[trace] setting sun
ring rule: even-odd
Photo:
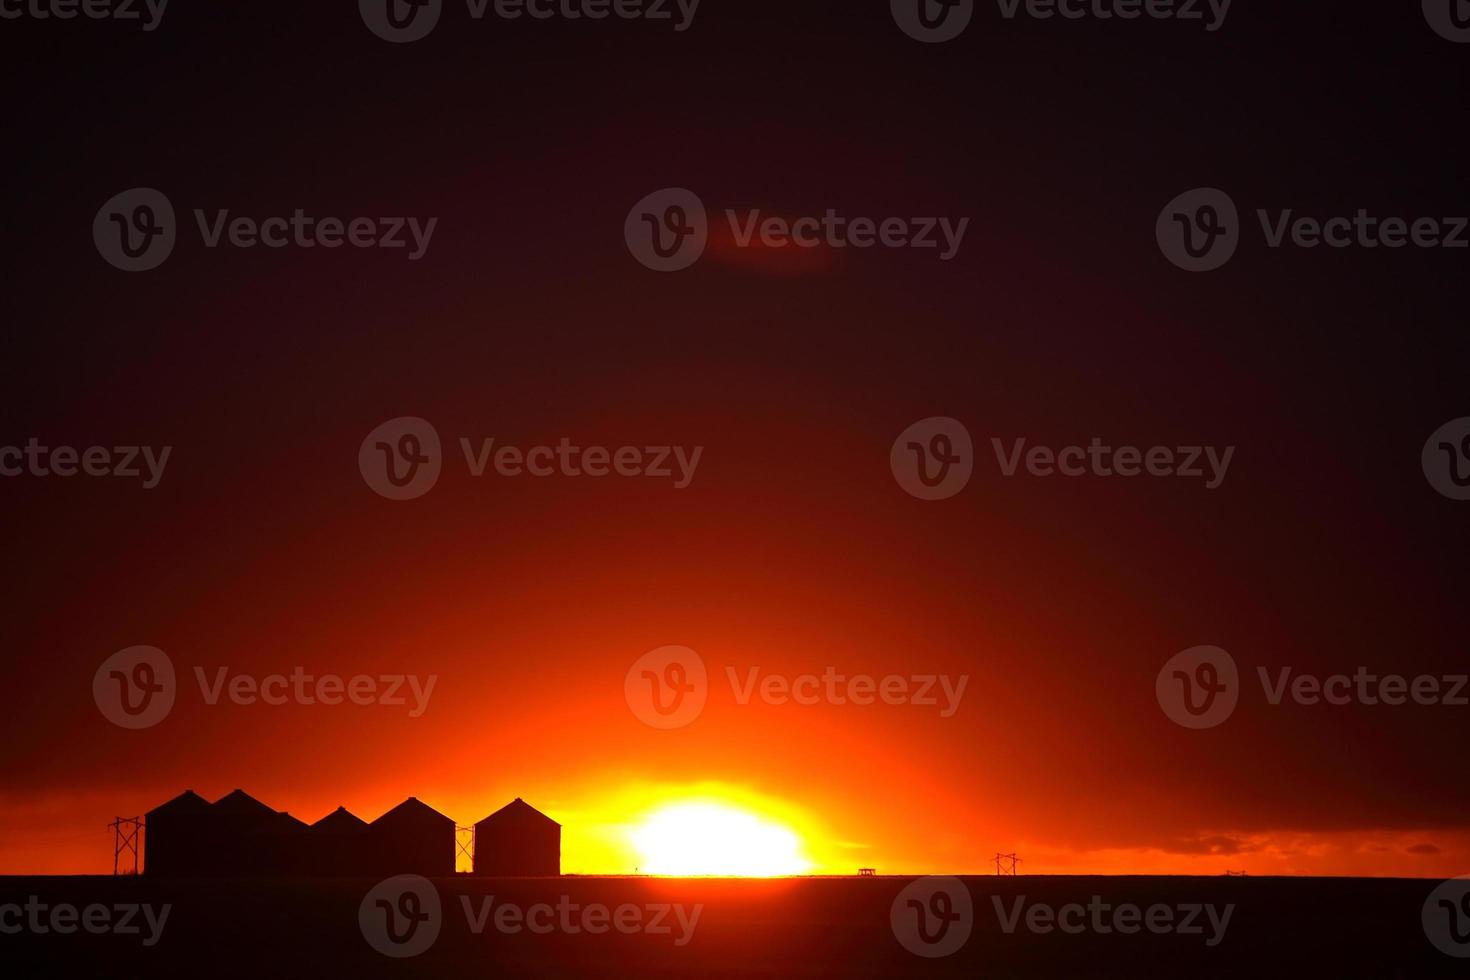
[[[720,803],[694,802],[668,805],[650,814],[643,823],[632,831],[631,839],[642,861],[641,872],[660,875],[776,876],[806,873],[814,863],[804,855],[801,838],[792,830],[742,809]]]

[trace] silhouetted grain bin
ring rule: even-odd
[[[365,873],[379,875],[416,874],[427,876],[451,876],[455,867],[455,824],[453,820],[412,797],[376,819],[368,827],[368,851],[365,864]]]
[[[238,788],[211,804],[189,790],[146,814],[142,853],[144,874],[159,876],[194,877],[279,876],[362,876],[416,873],[427,876],[453,875],[456,849],[455,822],[412,797],[368,825],[342,807],[310,826],[285,812],[278,812]]]
[[[301,844],[307,825],[288,814],[277,811],[237,788],[212,804],[209,824],[214,838],[209,864],[211,873],[226,876],[248,876],[295,873],[299,871]]]
[[[307,835],[308,845],[306,864],[312,874],[327,876],[353,876],[361,873],[368,860],[368,824],[342,807],[338,808],[309,827]]]
[[[273,813],[247,834],[242,843],[242,854],[254,862],[244,868],[238,873],[250,875],[305,875],[313,873],[308,835],[308,824],[283,811]]]
[[[291,874],[299,872],[305,849],[300,845],[307,827],[291,814],[278,813],[239,788],[210,804],[190,789],[147,814],[143,838],[143,873],[177,877],[224,877],[251,874]]]
[[[210,865],[211,852],[217,845],[212,839],[212,809],[210,804],[192,790],[188,790],[147,813],[145,819],[143,873],[147,875],[185,877],[211,874]]]
[[[474,874],[504,876],[560,876],[561,825],[517,797],[513,802],[488,816],[475,825]]]
[[[305,824],[288,814],[274,810],[238,789],[210,804],[190,790],[147,813],[144,837],[144,868],[145,874],[188,877],[215,877],[296,874],[303,872]]]

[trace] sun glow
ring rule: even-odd
[[[689,802],[666,805],[650,814],[629,836],[641,859],[640,871],[648,874],[682,876],[695,875],[766,877],[806,873],[814,864],[805,856],[802,839],[791,829],[742,809],[717,802]]]

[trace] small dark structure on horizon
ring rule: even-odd
[[[163,877],[310,876],[336,877],[411,874],[446,876],[454,875],[457,846],[455,822],[412,796],[368,824],[341,806],[312,825],[268,806],[238,789],[211,803],[190,789],[147,813],[143,822],[143,875]],[[508,875],[559,875],[560,826],[519,799],[476,825],[476,872],[481,866],[479,841],[484,840],[490,866],[506,869],[488,873]]]
[[[560,876],[561,825],[518,798],[475,824],[473,870],[476,875],[515,877]]]

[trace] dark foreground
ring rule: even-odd
[[[565,976],[701,976],[1228,977],[1262,976],[1408,978],[1468,975],[1470,961],[1442,954],[1428,940],[1420,912],[1437,881],[1344,879],[1023,877],[964,877],[972,908],[972,927],[939,918],[960,915],[954,894],[940,900],[927,882],[894,903],[913,878],[745,880],[616,878],[508,879],[447,878],[425,887],[399,881],[379,889],[377,880],[167,881],[133,878],[0,878],[0,960],[8,977],[291,978]],[[953,953],[932,959],[905,949],[899,933],[930,954],[959,941]],[[1071,904],[1081,907],[1061,912],[1072,932],[1050,927],[1048,912]],[[914,920],[920,907],[929,916],[921,938]],[[394,952],[423,951],[400,959],[381,953],[374,945]]]

